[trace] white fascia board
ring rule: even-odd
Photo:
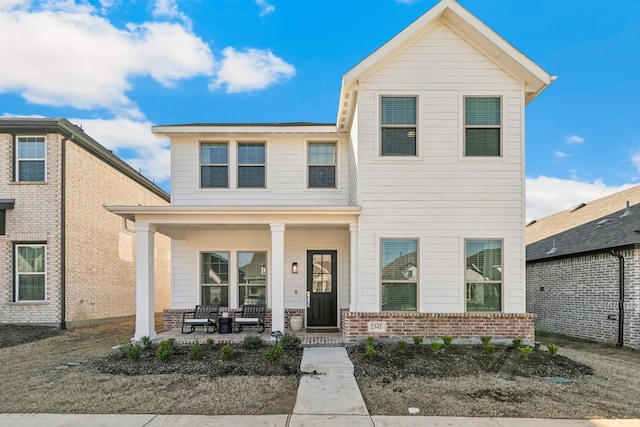
[[[284,206],[265,206],[260,206],[104,206],[108,211],[128,219],[137,215],[151,216],[174,215],[200,215],[204,214],[211,215],[300,215],[311,216],[334,215],[359,215],[361,211],[361,206],[294,206],[290,205]]]
[[[170,137],[174,135],[195,134],[315,134],[333,134],[337,133],[337,129],[335,125],[320,125],[298,126],[270,126],[266,125],[252,126],[239,125],[235,126],[198,125],[192,126],[152,126],[152,132],[159,137]]]

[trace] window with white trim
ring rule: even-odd
[[[242,142],[238,144],[238,188],[265,188],[265,143],[251,142]]]
[[[228,143],[224,142],[204,142],[200,144],[200,188],[229,188],[228,172],[229,168]]]
[[[262,304],[266,305],[266,281],[267,275],[266,252],[238,252],[238,287],[239,305],[250,304]]]
[[[201,255],[201,272],[200,276],[201,298],[201,304],[217,304],[225,307],[229,307],[229,262],[230,256],[229,252],[203,252]]]
[[[381,301],[382,311],[417,311],[417,306],[418,260],[417,252],[418,239],[400,240],[382,239],[381,244]]]
[[[45,136],[18,136],[17,139],[16,179],[20,182],[45,182]]]
[[[382,96],[380,100],[380,139],[381,143],[380,152],[381,156],[417,156],[417,96]]]
[[[502,311],[502,240],[468,240],[465,242],[466,248],[466,269],[465,273],[466,287],[466,311],[473,311],[498,312]]]
[[[328,142],[313,142],[308,144],[308,188],[336,188],[336,144]]]
[[[16,274],[15,285],[15,301],[44,301],[46,298],[45,286],[46,286],[46,244],[15,244],[15,270]]]
[[[464,98],[465,104],[465,112],[464,116],[465,130],[465,142],[464,155],[468,157],[496,157],[501,156],[501,97],[473,97],[469,96]]]

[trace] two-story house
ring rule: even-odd
[[[301,123],[259,124],[192,124],[155,126],[154,134],[172,139],[172,206],[112,206],[107,209],[135,223],[138,244],[138,320],[135,338],[155,334],[148,299],[154,289],[152,254],[155,234],[161,233],[172,238],[172,309],[165,312],[165,321],[171,326],[182,312],[199,303],[218,303],[234,309],[245,303],[265,303],[268,308],[268,323],[273,331],[285,331],[290,315],[303,315],[306,328],[337,328],[348,342],[371,335],[386,337],[453,335],[533,338],[533,315],[526,313],[524,238],[524,108],[553,81],[551,76],[453,0],[444,0],[344,75],[336,122],[327,124]]]
[[[137,172],[75,125],[64,119],[26,118],[1,118],[0,123],[0,266],[0,323],[24,323],[65,326],[135,315],[136,294],[135,267],[136,243],[135,234],[127,230],[123,220],[106,211],[103,206],[122,203],[159,206],[168,205],[169,197],[167,193]],[[157,239],[155,303],[150,306],[151,310],[161,311],[170,306],[169,273],[170,238],[162,236]]]

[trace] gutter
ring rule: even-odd
[[[625,260],[623,255],[612,250],[610,255],[617,257],[619,261],[619,291],[618,314],[618,341],[616,344],[617,347],[623,347],[624,343],[624,305],[625,301],[624,278],[624,274]]]

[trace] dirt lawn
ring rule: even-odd
[[[292,413],[300,375],[290,367],[279,372],[276,368],[265,369],[265,375],[246,375],[251,366],[232,365],[224,376],[206,368],[184,370],[188,363],[174,363],[163,366],[164,374],[138,374],[152,371],[145,368],[123,369],[126,374],[103,373],[136,363],[120,357],[110,348],[133,334],[133,322],[119,322],[72,330],[40,341],[0,348],[0,376],[4,383],[0,391],[0,412],[107,413],[214,414],[279,414]],[[425,359],[413,366],[406,352],[399,360],[396,346],[379,347],[378,361],[372,369],[370,362],[356,354],[360,348],[349,349],[356,368],[356,376],[371,414],[388,414],[407,415],[409,407],[419,407],[422,415],[572,418],[608,417],[613,418],[640,418],[640,352],[588,343],[565,340],[555,337],[539,337],[543,343],[554,342],[560,345],[560,354],[580,363],[553,361],[572,382],[563,384],[549,383],[541,377],[552,372],[549,360],[530,364],[533,370],[521,376],[511,364],[518,362],[518,354],[497,353],[494,361],[485,363],[470,350],[444,351],[436,357],[430,354],[429,346],[419,349]],[[254,368],[268,363],[259,357],[249,361]],[[81,363],[63,370],[55,369],[60,365],[76,361]],[[208,355],[213,364],[215,351]],[[482,361],[472,365],[468,360]]]

